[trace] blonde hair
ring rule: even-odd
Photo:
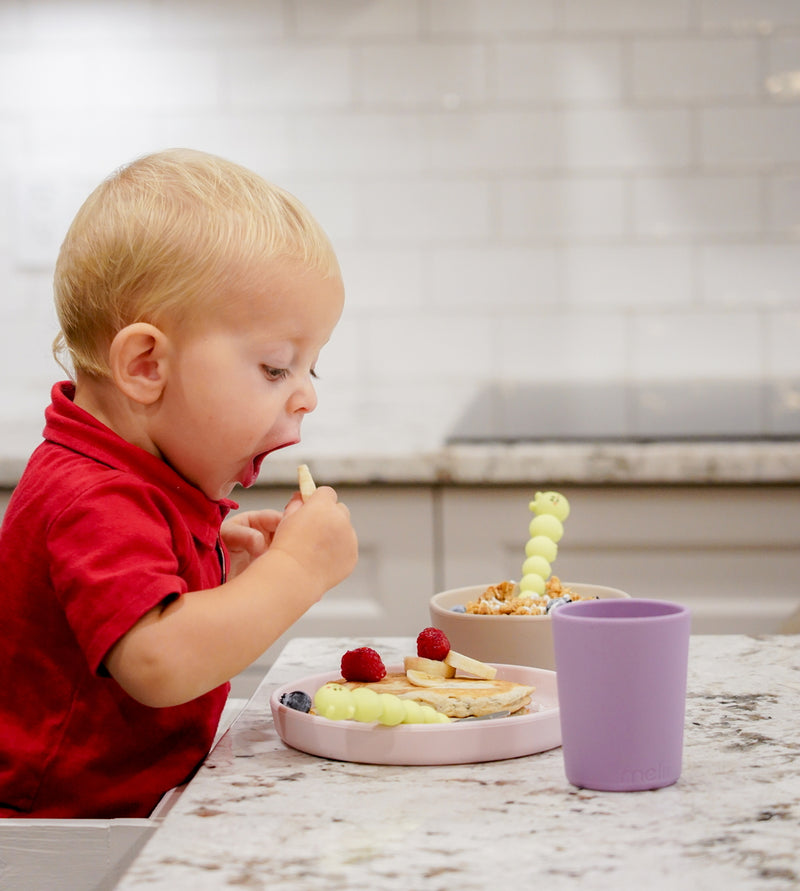
[[[55,303],[61,330],[54,344],[54,355],[61,365],[66,351],[75,371],[98,377],[108,377],[107,353],[114,336],[125,326],[137,322],[185,324],[201,316],[235,274],[255,262],[286,259],[326,276],[339,275],[335,254],[326,233],[297,198],[247,169],[219,157],[186,149],[174,149],[142,157],[114,173],[93,191],[78,212],[67,233],[56,264],[54,280]]]

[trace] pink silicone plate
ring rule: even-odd
[[[427,765],[473,763],[514,758],[545,751],[560,746],[561,738],[555,672],[530,667],[496,664],[497,677],[534,686],[533,705],[537,710],[526,715],[478,721],[454,721],[447,724],[386,726],[348,721],[334,721],[288,708],[279,701],[282,694],[299,689],[312,696],[325,683],[340,678],[339,672],[315,675],[284,685],[272,693],[270,705],[276,729],[284,744],[309,754],[336,760],[362,763],[396,765]],[[403,666],[388,666],[389,673],[402,672]]]

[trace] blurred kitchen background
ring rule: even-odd
[[[38,434],[49,385],[59,374],[48,349],[56,328],[51,307],[51,271],[64,230],[87,193],[115,167],[145,152],[176,145],[193,146],[238,160],[297,193],[324,223],[339,251],[349,294],[345,317],[320,362],[320,405],[305,434],[314,452],[434,447],[449,435],[484,384],[495,382],[661,384],[760,383],[779,385],[780,410],[764,416],[764,433],[800,433],[800,9],[795,0],[209,0],[0,0],[0,420],[6,437],[22,438],[21,453]]]
[[[800,2],[796,0],[225,0],[0,0],[0,458],[13,470],[38,439],[50,384],[62,375],[49,354],[56,327],[50,301],[53,261],[70,219],[89,191],[115,167],[143,153],[181,144],[234,158],[299,195],[325,225],[340,255],[349,300],[341,323],[320,361],[320,407],[306,422],[302,451],[339,483],[358,483],[352,472],[358,454],[419,456],[420,477],[406,470],[393,495],[395,565],[370,571],[370,543],[363,547],[362,587],[391,589],[413,563],[422,575],[406,581],[423,604],[434,587],[497,580],[488,568],[467,572],[483,531],[464,530],[466,561],[440,559],[448,511],[463,518],[460,489],[450,509],[424,459],[453,440],[713,438],[794,443],[800,436]],[[712,543],[720,597],[736,582],[744,604],[768,561],[788,584],[766,627],[788,612],[797,587],[800,528],[795,471],[772,474],[758,513],[731,538]],[[631,536],[643,535],[641,514],[622,509],[630,534],[615,550],[600,540],[621,502],[593,488],[608,478],[541,472],[536,462],[516,477],[495,480],[520,507],[507,536],[521,548],[527,535],[527,487],[579,485],[573,541],[579,543],[582,502],[587,546],[581,580],[636,587]],[[749,515],[741,488],[765,473],[759,456],[733,477],[715,478],[715,455],[703,459],[710,478],[651,475],[617,482],[697,486],[730,483],[688,526],[665,520],[680,550],[725,516]],[[699,625],[714,630],[761,629],[752,602],[727,623]],[[697,577],[693,561],[671,559],[669,572],[681,587]],[[489,476],[475,471],[468,503],[484,497]],[[385,602],[362,628],[387,633]],[[351,457],[351,475],[336,475],[326,456]],[[642,509],[662,502],[637,489]],[[363,525],[378,528],[386,518],[368,516]],[[677,594],[653,583],[647,594]],[[417,524],[419,541],[402,539]],[[746,546],[753,560],[741,569]]]

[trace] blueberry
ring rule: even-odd
[[[312,703],[311,697],[303,691],[293,691],[283,694],[280,698],[280,702],[290,708],[306,713],[310,710]]]
[[[563,596],[558,598],[551,600],[546,606],[545,612],[549,614],[554,608],[558,607],[567,603],[571,602],[571,598],[568,596]]]
[[[466,606],[464,605],[459,604],[459,605],[452,606],[451,611],[455,613],[466,613]]]

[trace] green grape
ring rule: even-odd
[[[381,693],[378,698],[381,700],[382,711],[377,720],[382,724],[392,726],[402,723],[406,715],[406,711],[404,707],[404,702],[396,696],[386,693]]]
[[[555,542],[559,542],[563,535],[564,531],[563,523],[554,516],[550,514],[543,514],[535,517],[530,521],[529,528],[529,534],[531,538],[541,535],[551,539]]]
[[[339,684],[329,683],[319,688],[314,697],[314,707],[317,714],[331,720],[354,720],[366,723],[376,722],[388,726],[395,726],[402,723],[410,724],[449,723],[451,718],[428,706],[387,693],[380,693],[373,689],[361,686],[351,690]]]
[[[428,724],[437,723],[449,723],[450,721],[449,717],[437,711],[431,706],[425,704],[421,704],[420,709],[423,717],[424,723]]]
[[[535,555],[526,559],[523,564],[522,569],[523,577],[529,575],[535,575],[540,576],[545,580],[550,576],[551,570],[550,563],[541,556]]]
[[[536,514],[529,524],[529,534],[530,538],[525,547],[526,558],[522,567],[522,578],[519,585],[520,595],[544,595],[546,588],[546,582],[552,571],[551,565],[558,552],[558,544],[564,533],[563,523],[569,514],[569,505],[567,499],[558,492],[536,492],[535,498],[529,504],[530,510]]]
[[[550,563],[554,561],[557,555],[558,545],[551,539],[543,535],[539,535],[529,539],[524,550],[527,557],[540,556]]]
[[[545,588],[545,579],[538,575],[528,575],[522,577],[519,584],[520,594],[532,595],[530,594],[540,595],[544,594]]]
[[[403,700],[405,711],[405,715],[403,719],[403,723],[410,724],[421,723],[425,723],[425,716],[422,710],[422,705],[414,700]]]
[[[355,708],[355,712],[353,716],[357,721],[369,723],[378,720],[383,710],[383,706],[378,693],[367,687],[358,687],[352,691],[352,697]]]
[[[317,714],[332,720],[344,720],[352,718],[356,711],[351,691],[340,685],[330,683],[322,686],[316,693],[314,699],[314,706]]]
[[[570,511],[569,503],[565,497],[559,493],[551,491],[545,492],[537,492],[533,501],[529,502],[529,509],[533,512],[539,514],[553,515],[562,522],[566,520]]]

